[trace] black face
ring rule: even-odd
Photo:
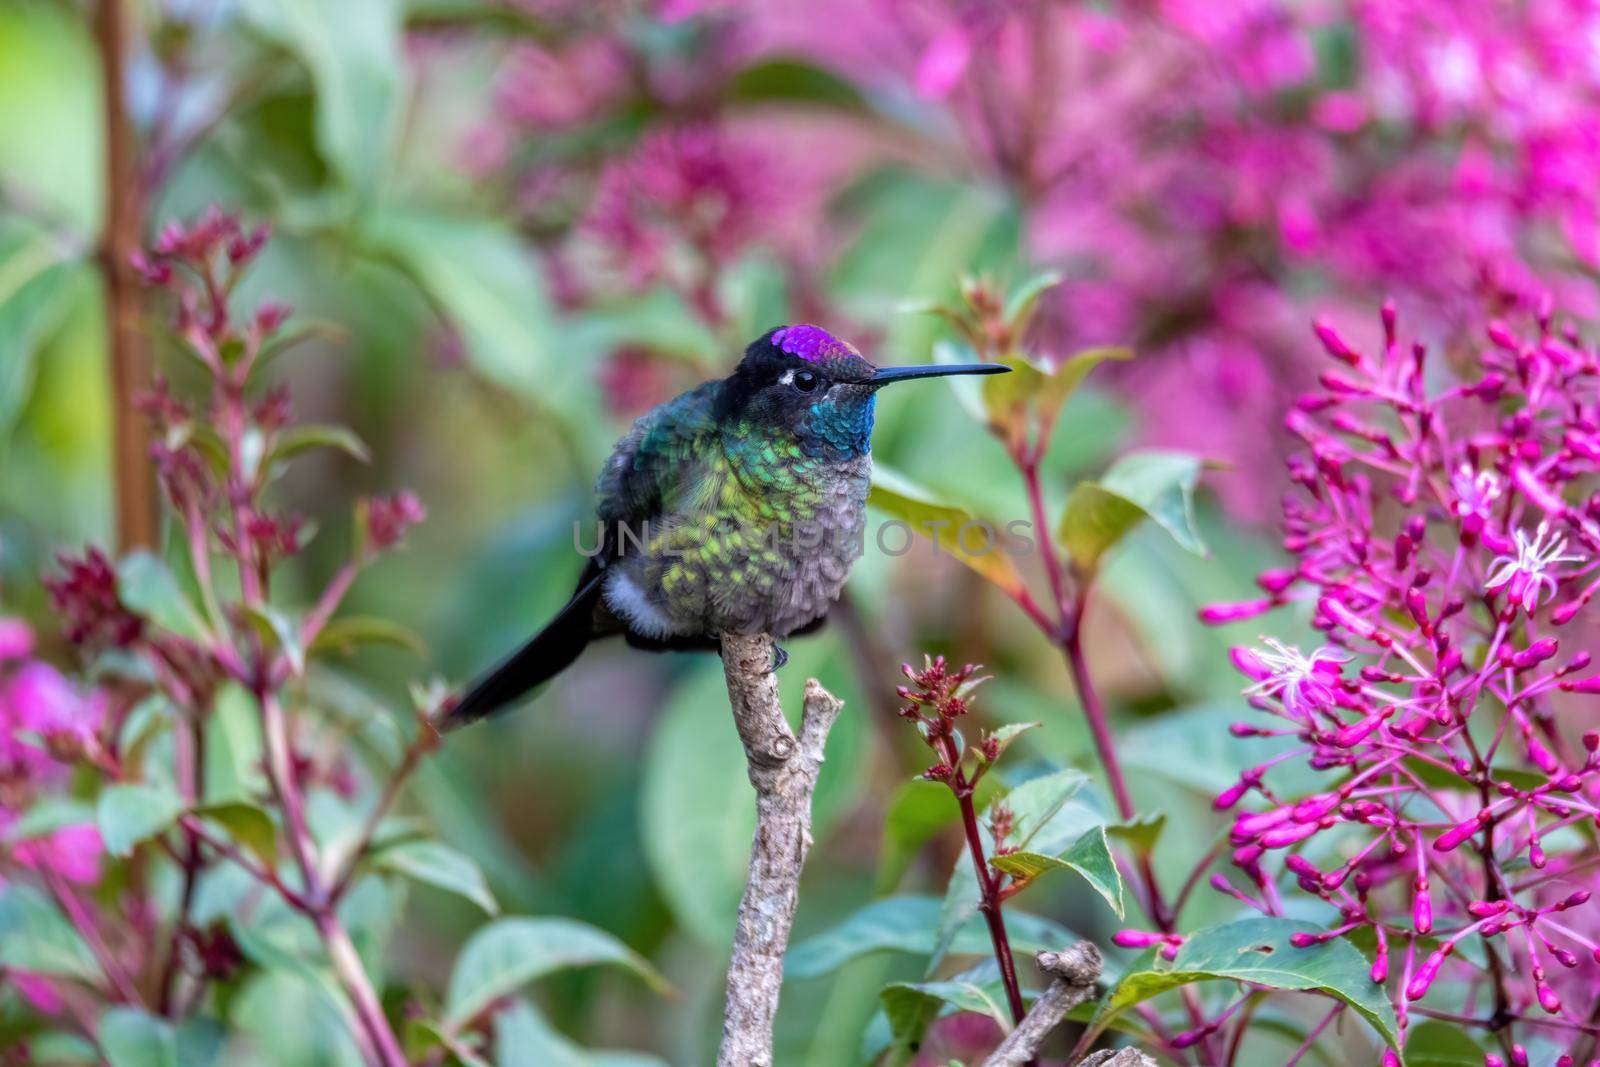
[[[849,450],[864,450],[871,430],[874,397],[878,388],[893,381],[952,374],[1002,373],[1008,368],[991,364],[877,368],[851,346],[818,327],[803,324],[777,328],[751,343],[734,374],[723,383],[718,414],[721,419],[739,418],[758,425],[791,431],[803,441],[813,437]]]
[[[749,346],[737,370],[724,382],[720,417],[741,419],[777,430],[781,428],[802,437],[816,421],[834,422],[839,407],[855,408],[869,402],[872,390],[868,383],[876,369],[858,353],[820,330],[800,340],[816,342],[805,346],[794,339],[795,326],[770,332]]]

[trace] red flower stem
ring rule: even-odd
[[[1014,959],[1003,920],[999,875],[990,868],[985,855],[973,798],[974,789],[959,766],[960,756],[952,739],[946,735],[940,741],[945,760],[955,771],[949,783],[961,810],[964,831],[980,889],[981,898],[979,909],[984,915],[1007,996],[1008,1005],[1015,1023],[1020,1023],[1026,1014],[1016,974]]]
[[[359,863],[368,851],[384,817],[392,807],[402,786],[416,769],[425,755],[433,750],[440,742],[440,737],[430,724],[419,722],[417,737],[407,749],[399,765],[390,777],[379,800],[365,821],[342,871],[332,879],[329,894],[330,903],[336,904],[347,890]]]
[[[181,861],[183,879],[179,907],[171,929],[167,954],[158,989],[158,1012],[175,1018],[173,1010],[173,994],[181,964],[183,940],[189,925],[189,919],[199,875],[204,864],[200,838],[191,827],[183,826],[183,833],[186,840],[186,850]],[[175,735],[175,751],[178,775],[186,804],[191,808],[202,802],[205,733],[203,724],[196,709],[192,709],[183,729]]]
[[[291,850],[302,876],[310,916],[321,935],[335,972],[349,997],[378,1063],[386,1067],[404,1067],[407,1061],[351,939],[336,914],[319,869],[315,845],[305,813],[304,800],[294,775],[286,721],[276,695],[260,688],[256,694],[267,752],[266,766],[269,782],[284,815]]]
[[[40,863],[39,871],[49,892],[88,946],[119,999],[131,1005],[142,1005],[142,1000],[131,976],[116,957],[104,939],[92,916],[77,897],[70,884],[47,863]]]
[[[1065,587],[1065,571],[1055,549],[1053,531],[1047,517],[1039,475],[1039,459],[1036,453],[1023,456],[1013,456],[1023,476],[1033,521],[1041,551],[1041,560],[1045,570],[1058,617],[1067,618],[1069,610]]]

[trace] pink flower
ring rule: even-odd
[[[1264,638],[1266,648],[1252,651],[1254,656],[1268,674],[1244,690],[1247,695],[1273,697],[1279,700],[1287,712],[1293,717],[1302,718],[1333,703],[1342,674],[1342,665],[1349,658],[1330,648],[1320,648],[1307,657],[1296,647],[1288,646],[1274,638]]]
[[[1563,563],[1582,563],[1585,557],[1565,553],[1566,539],[1551,535],[1548,522],[1541,522],[1532,538],[1521,528],[1514,531],[1516,556],[1499,556],[1494,559],[1485,586],[1485,591],[1491,593],[1505,592],[1508,602],[1531,614],[1535,612],[1544,593],[1556,593],[1557,581],[1549,572],[1550,568]]]
[[[28,657],[33,651],[33,634],[31,628],[19,618],[0,617],[0,661],[22,659]]]
[[[1238,736],[1293,735],[1296,747],[1243,775],[1217,802],[1230,807],[1257,793],[1271,803],[1268,811],[1239,811],[1229,833],[1235,864],[1260,893],[1254,898],[1223,881],[1221,890],[1268,913],[1283,914],[1280,876],[1335,911],[1329,931],[1296,939],[1303,947],[1365,928],[1381,948],[1370,977],[1387,985],[1401,1020],[1411,999],[1501,996],[1574,1022],[1579,1015],[1546,979],[1546,966],[1581,967],[1596,941],[1568,920],[1546,917],[1590,901],[1561,887],[1590,877],[1582,851],[1552,851],[1552,831],[1590,818],[1600,785],[1600,733],[1572,746],[1549,694],[1600,691],[1593,678],[1567,679],[1592,663],[1592,653],[1551,630],[1572,621],[1599,584],[1593,560],[1600,551],[1600,508],[1585,504],[1600,464],[1570,442],[1600,423],[1596,355],[1552,334],[1547,314],[1531,338],[1495,322],[1475,376],[1462,383],[1425,373],[1427,350],[1398,343],[1392,309],[1384,308],[1382,349],[1368,352],[1325,323],[1316,332],[1336,368],[1322,374],[1323,391],[1298,402],[1291,426],[1308,451],[1288,464],[1299,491],[1284,501],[1284,544],[1295,564],[1260,576],[1276,603],[1306,601],[1327,645],[1310,655],[1268,638],[1263,649],[1229,651],[1255,707],[1278,719],[1277,728],[1232,730]],[[1274,783],[1273,766],[1299,756],[1337,783],[1296,798]],[[1515,970],[1496,975],[1455,950],[1464,940],[1504,936]],[[1387,940],[1413,933],[1440,941],[1419,960],[1413,942],[1403,967],[1391,965]],[[1564,584],[1590,583],[1565,604],[1549,605]],[[1523,864],[1540,877],[1512,876]]]

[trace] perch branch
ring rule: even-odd
[[[774,646],[770,636],[723,635],[722,650],[726,682],[735,724],[746,754],[749,779],[756,792],[757,822],[752,844],[747,885],[740,903],[727,980],[727,997],[722,1038],[717,1062],[720,1067],[770,1067],[773,1060],[773,1027],[782,983],[784,958],[797,901],[801,870],[811,843],[811,805],[827,736],[843,705],[814,679],[808,681],[798,739],[783,715],[772,668]]]
[[[1035,1058],[1044,1041],[1074,1007],[1093,998],[1103,965],[1103,958],[1096,945],[1087,941],[1080,941],[1061,952],[1040,951],[1035,958],[1039,970],[1052,980],[1027,1014],[984,1062],[982,1067],[1021,1067]]]

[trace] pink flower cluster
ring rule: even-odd
[[[816,301],[815,266],[843,243],[828,197],[873,166],[910,160],[938,174],[981,174],[1008,187],[1022,211],[1022,257],[1066,275],[1040,316],[1046,339],[1061,352],[1101,343],[1134,344],[1143,358],[1126,372],[1129,396],[1151,412],[1200,405],[1194,419],[1149,419],[1152,438],[1236,462],[1241,473],[1216,484],[1245,517],[1267,518],[1276,492],[1274,451],[1261,448],[1257,432],[1309,379],[1298,336],[1310,306],[1361,309],[1385,292],[1404,295],[1432,331],[1463,320],[1483,302],[1525,310],[1546,286],[1576,316],[1600,313],[1592,272],[1600,251],[1600,70],[1591,44],[1600,34],[1600,8],[1584,0],[1532,4],[1505,0],[1166,1],[1139,5],[818,0],[806,5],[767,2],[675,8],[668,28],[635,11],[541,4],[553,37],[507,59],[494,114],[484,125],[484,167],[509,177],[566,295],[577,304],[609,293],[572,260],[587,240],[633,285],[668,281],[715,320],[718,271],[750,246],[777,247],[797,291]],[[740,71],[767,60],[803,61],[844,77],[878,107],[764,108],[746,123],[727,99]]]
[[[1422,346],[1399,340],[1393,305],[1384,306],[1379,350],[1363,352],[1324,322],[1315,331],[1333,362],[1285,421],[1306,450],[1288,463],[1297,491],[1284,500],[1285,546],[1296,562],[1259,575],[1262,598],[1207,608],[1204,621],[1228,624],[1292,602],[1307,607],[1322,644],[1308,652],[1278,640],[1233,652],[1252,705],[1272,718],[1272,724],[1235,723],[1236,736],[1292,738],[1292,747],[1245,774],[1215,801],[1218,809],[1240,808],[1232,826],[1233,861],[1248,889],[1217,875],[1216,886],[1266,914],[1284,914],[1279,871],[1339,913],[1325,934],[1299,936],[1302,945],[1360,933],[1374,948],[1371,981],[1387,984],[1403,1028],[1412,1004],[1430,998],[1488,1031],[1579,1033],[1600,990],[1600,925],[1588,907],[1600,857],[1600,733],[1571,724],[1600,690],[1590,651],[1596,635],[1583,610],[1600,583],[1600,356],[1542,314],[1528,337],[1494,321],[1482,346],[1453,355],[1471,370],[1461,379]],[[1328,785],[1309,796],[1274,789],[1272,767],[1300,758],[1327,776]]]
[[[97,733],[106,716],[106,700],[102,694],[81,692],[52,666],[33,658],[33,633],[22,620],[0,616],[0,871],[9,863],[49,879],[79,884],[98,883],[103,847],[93,821],[72,823],[38,835],[19,833],[18,821],[35,799],[62,786],[74,761],[103,755]],[[48,978],[13,971],[6,976],[36,1008],[48,1013],[60,1010],[60,995]]]

